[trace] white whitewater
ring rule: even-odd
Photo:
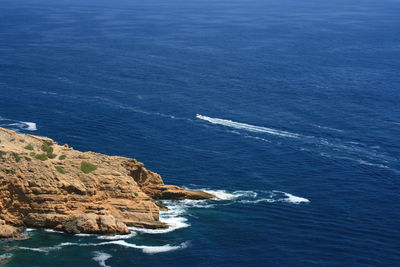
[[[108,265],[106,265],[106,261],[112,257],[111,255],[103,252],[96,251],[92,254],[94,254],[94,257],[92,259],[98,263],[100,267],[111,267]]]
[[[37,124],[33,122],[19,121],[5,118],[0,116],[0,127],[5,127],[17,130],[34,131],[38,130],[37,129]]]
[[[131,248],[140,249],[144,253],[149,254],[153,254],[167,252],[185,248],[188,247],[188,242],[185,242],[178,245],[172,245],[168,244],[161,246],[149,246],[132,244],[127,242],[123,240],[115,240],[111,241],[96,243],[75,243],[69,242],[61,243],[57,245],[50,247],[40,247],[36,248],[26,247],[18,247],[22,250],[27,250],[39,252],[44,253],[48,253],[52,251],[59,250],[65,247],[72,246],[89,247],[93,246],[94,247],[98,246],[115,245]]]

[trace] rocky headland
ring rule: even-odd
[[[201,191],[187,190],[177,186],[165,185],[160,175],[144,168],[144,164],[134,159],[116,156],[112,156],[91,152],[82,152],[75,150],[67,145],[60,145],[51,139],[32,135],[24,135],[8,129],[0,128],[0,238],[8,238],[13,239],[24,238],[19,233],[26,227],[48,228],[73,234],[85,233],[110,235],[121,234],[128,234],[130,226],[155,229],[165,228],[169,226],[159,220],[159,211],[167,208],[156,201],[160,200],[209,199],[215,196]]]

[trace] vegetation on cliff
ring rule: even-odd
[[[154,201],[161,199],[207,199],[215,196],[199,191],[192,191],[183,189],[177,186],[165,185],[160,175],[146,169],[142,163],[130,158],[111,156],[90,152],[81,152],[73,149],[66,145],[59,145],[51,139],[30,135],[22,135],[10,130],[0,128],[0,223],[3,230],[0,234],[0,238],[17,238],[19,231],[25,227],[39,227],[55,229],[71,233],[122,234],[129,233],[127,226],[141,227],[154,229],[169,227],[164,223],[159,221],[159,208],[165,208]]]

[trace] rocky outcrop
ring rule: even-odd
[[[7,223],[3,220],[0,220],[0,239],[9,239],[13,240],[18,239],[24,239],[27,237],[20,234],[21,228],[19,228],[6,224]]]
[[[88,214],[84,214],[74,215],[69,218],[66,223],[62,225],[60,230],[64,230],[65,232],[73,234],[87,233],[94,234],[116,234],[118,233],[123,234],[127,234],[130,232],[125,224],[121,221],[110,215],[99,215],[92,213]]]
[[[80,152],[65,145],[61,146],[51,139],[30,135],[22,135],[10,130],[0,128],[0,221],[0,238],[14,236],[14,230],[18,233],[19,227],[39,227],[56,229],[71,233],[124,234],[129,232],[127,227],[131,226],[156,229],[169,227],[164,223],[159,221],[159,210],[165,208],[154,200],[170,199],[174,200],[191,199],[207,199],[215,196],[204,192],[187,190],[177,186],[165,185],[160,175],[146,169],[142,163],[130,158],[111,156],[90,152]]]
[[[145,193],[154,199],[160,200],[161,199],[179,200],[188,199],[196,200],[213,198],[214,196],[208,193],[200,191],[191,190],[187,190],[177,186],[169,185],[165,185],[162,180],[161,176],[146,169],[132,162],[126,162],[125,167],[130,173],[130,174]]]

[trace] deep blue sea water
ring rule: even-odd
[[[140,232],[127,239],[104,240],[94,236],[73,236],[33,229],[27,233],[31,240],[0,243],[0,259],[8,258],[10,266],[398,266],[400,259],[400,157],[400,1],[396,0],[185,0],[151,1],[123,0],[63,0],[55,1],[1,0],[0,8],[0,126],[49,137],[78,149],[137,158],[150,169],[161,174],[166,182],[196,189],[210,190],[221,197],[219,201],[167,203],[172,209],[161,216],[173,226],[168,233]]]

